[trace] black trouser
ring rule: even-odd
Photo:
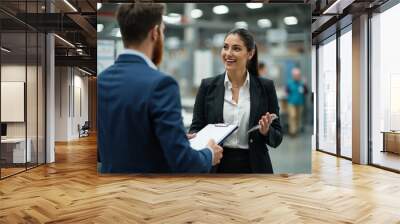
[[[223,152],[223,156],[219,165],[218,164],[217,173],[252,173],[252,168],[251,170],[249,151],[248,149],[243,149],[233,148],[223,147],[224,151]]]

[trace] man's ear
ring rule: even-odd
[[[159,38],[159,34],[158,29],[159,29],[159,25],[155,25],[150,31],[151,39],[154,41],[158,39]]]

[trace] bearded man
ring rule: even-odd
[[[178,84],[172,77],[159,71],[156,66],[162,62],[164,35],[164,24],[162,20],[166,5],[158,3],[130,3],[120,5],[117,14],[117,18],[125,49],[118,57],[114,64],[98,75],[98,121],[98,152],[101,164],[100,173],[159,173],[188,172],[192,173],[209,172],[212,166],[218,164],[222,156],[222,148],[211,139],[206,148],[200,150],[191,149],[182,121],[180,97]]]

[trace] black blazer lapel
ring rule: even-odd
[[[216,123],[222,123],[224,122],[223,117],[224,94],[225,94],[224,80],[224,76],[223,74],[218,76],[213,84],[212,91],[209,96],[213,99],[211,107],[214,115],[212,121]]]
[[[258,124],[258,120],[260,119],[261,108],[261,104],[265,97],[263,93],[262,88],[260,85],[260,83],[257,79],[257,78],[250,75],[250,111],[249,124],[249,128],[250,128]]]
[[[215,86],[215,92],[214,105],[215,121],[218,123],[224,123],[224,104],[225,90],[224,81],[225,77],[224,75],[220,75],[214,84]]]

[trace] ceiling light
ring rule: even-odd
[[[221,14],[225,14],[229,12],[229,8],[227,6],[223,5],[219,5],[214,7],[213,6],[213,11],[214,13],[219,15]]]
[[[98,10],[102,7],[102,3],[97,3],[97,10]]]
[[[235,23],[235,27],[238,28],[242,28],[247,29],[248,28],[248,24],[244,21],[239,21]]]
[[[293,16],[288,16],[290,17],[285,17],[284,19],[284,23],[287,25],[296,25],[298,22],[297,18]]]
[[[202,10],[198,9],[193,9],[191,12],[191,17],[195,19],[200,18],[203,14]]]
[[[268,28],[272,26],[272,24],[270,20],[268,19],[260,19],[257,21],[257,25],[261,28]]]
[[[97,32],[102,32],[104,28],[104,25],[102,24],[97,24]]]
[[[2,47],[0,48],[2,52],[3,51],[7,53],[10,53],[12,51],[6,48]]]
[[[93,74],[85,70],[78,67],[78,71],[79,70],[84,73],[90,75],[91,75]]]
[[[69,0],[64,0],[64,1],[73,11],[78,12],[78,10],[69,2],[67,1]]]
[[[257,9],[263,7],[263,3],[246,3],[247,8],[252,9]]]
[[[166,16],[163,16],[163,20],[165,23],[174,24],[179,24],[181,21],[182,16],[180,14],[174,13],[170,13]]]
[[[74,48],[75,48],[75,45],[74,45],[65,39],[60,36],[56,34],[53,35],[68,45]]]
[[[171,37],[167,38],[165,42],[167,47],[170,49],[178,49],[180,45],[181,42],[179,38],[177,37]]]

